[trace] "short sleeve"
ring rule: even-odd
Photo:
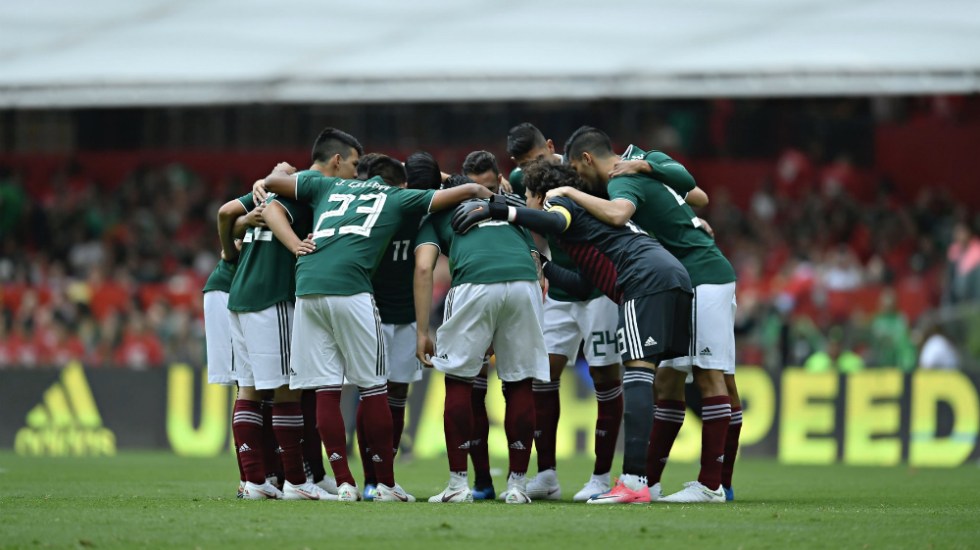
[[[296,199],[311,204],[315,204],[329,188],[329,184],[338,178],[328,178],[314,171],[305,171],[296,174]]]
[[[416,239],[416,248],[424,244],[431,244],[442,250],[440,244],[437,230],[433,221],[433,216],[430,215],[424,218],[420,226]]]
[[[255,205],[252,193],[247,194],[243,195],[237,199],[241,203],[245,209],[246,213],[250,212],[254,209]]]
[[[610,200],[626,200],[630,202],[638,209],[644,201],[643,182],[636,177],[627,176],[614,178],[609,182],[607,188]]]
[[[434,190],[420,190],[393,188],[393,190],[399,199],[400,204],[403,210],[407,213],[414,213],[423,214],[428,213],[432,201],[436,191]]]

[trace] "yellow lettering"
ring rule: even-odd
[[[960,465],[969,457],[976,446],[980,417],[980,406],[975,386],[968,377],[957,371],[935,371],[921,370],[914,373],[912,381],[912,395],[909,464],[913,466],[951,467]],[[938,437],[938,405],[942,401],[952,409],[953,417],[952,431],[948,436]]]
[[[844,461],[849,464],[862,465],[895,465],[901,462],[902,445],[899,436],[901,417],[900,405],[898,401],[903,389],[902,372],[896,369],[879,369],[854,373],[847,376],[847,381],[844,444]],[[875,403],[881,400],[888,400],[884,403]]]
[[[764,369],[757,367],[744,367],[740,366],[737,371],[736,378],[738,386],[738,392],[743,405],[743,423],[739,438],[740,446],[746,446],[755,444],[763,440],[773,427],[776,409],[776,401],[775,388],[771,377]]]
[[[170,365],[168,373],[166,428],[168,439],[173,450],[177,455],[204,457],[217,456],[223,447],[229,432],[228,402],[229,394],[228,388],[222,386],[207,384],[206,371],[201,370],[201,412],[200,425],[195,429],[193,416],[194,384],[194,370],[184,364]]]
[[[796,464],[827,464],[836,461],[838,443],[832,438],[835,419],[835,409],[833,401],[838,394],[838,373],[808,373],[797,367],[784,370],[782,384],[783,397],[782,401],[779,443],[779,458],[781,462]],[[823,403],[812,403],[811,400],[821,400]],[[812,435],[826,436],[818,439]]]

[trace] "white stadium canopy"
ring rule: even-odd
[[[677,0],[639,2],[619,0],[361,0],[348,2],[305,0],[14,0],[0,3],[0,108],[240,104],[256,102],[291,103],[541,100],[616,98],[746,97],[966,93],[980,92],[980,3],[976,0]]]

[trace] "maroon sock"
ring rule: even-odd
[[[361,459],[373,462],[375,474],[378,484],[383,484],[389,487],[394,487],[393,458],[391,445],[392,437],[392,423],[391,416],[387,401],[387,388],[386,383],[368,388],[360,388],[360,399],[359,408],[363,413],[363,421],[366,445],[370,455]]]
[[[523,474],[527,472],[535,427],[534,397],[532,387],[532,378],[516,382],[505,382],[505,398],[506,402],[505,423],[505,428],[509,449],[509,469],[511,474]]]
[[[304,465],[302,440],[303,436],[303,420],[302,407],[299,402],[286,402],[273,404],[272,424],[280,451],[279,455],[283,466],[285,481],[298,485],[306,482],[306,475]]]
[[[725,456],[721,476],[721,481],[723,486],[729,488],[732,486],[732,479],[735,461],[738,449],[740,433],[742,425],[742,407],[736,406],[731,409],[731,420],[729,424],[725,444]]]
[[[237,399],[234,406],[232,427],[237,447],[237,452],[241,465],[244,480],[260,485],[265,483],[266,475],[263,452],[263,428],[261,403],[242,399]]]
[[[284,477],[283,473],[283,469],[279,455],[279,448],[272,425],[273,404],[272,400],[263,399],[261,403],[262,407],[263,425],[263,436],[265,472],[266,477],[272,476],[276,476],[281,485]]]
[[[609,473],[611,469],[621,424],[623,418],[624,404],[622,383],[618,381],[595,385],[595,392],[597,400],[597,413],[594,448],[596,457],[594,471],[595,476]]]
[[[348,464],[346,446],[346,431],[340,405],[342,386],[326,386],[316,390],[317,404],[317,427],[331,467],[338,485],[345,483],[356,485]]]
[[[303,438],[302,443],[304,460],[310,475],[315,483],[321,481],[326,476],[322,455],[322,445],[316,425],[316,392],[312,390],[305,390],[302,394],[302,399],[301,403],[304,425]]]
[[[727,432],[731,421],[731,408],[729,395],[704,398],[702,404],[702,441],[701,468],[698,481],[710,489],[716,489],[720,487],[723,466]]]
[[[355,426],[357,443],[362,465],[364,475],[365,485],[377,485],[377,480],[374,467],[374,462],[370,460],[370,448],[367,443],[367,436],[365,432],[364,419],[364,409],[359,402],[357,409]]]
[[[478,487],[482,487],[492,484],[490,469],[488,441],[489,429],[489,420],[486,407],[487,381],[487,376],[478,376],[473,379],[471,397],[472,422],[471,427],[471,440],[469,452],[474,468],[475,482]]]
[[[473,384],[471,380],[457,378],[447,375],[445,379],[445,390],[444,427],[450,472],[464,473],[468,471],[468,456],[470,448],[473,417],[471,398]]]
[[[673,444],[683,424],[686,408],[685,403],[681,401],[662,400],[657,402],[647,457],[646,473],[650,487],[660,481],[665,467]]]
[[[397,454],[400,444],[402,433],[404,429],[407,398],[398,398],[392,397],[389,393],[388,398],[388,404],[392,420],[392,438],[393,456]]]
[[[539,472],[556,468],[556,446],[557,430],[560,413],[560,381],[544,382],[533,381],[532,386],[535,416],[534,444],[537,450],[537,463]]]

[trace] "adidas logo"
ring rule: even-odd
[[[717,458],[716,462],[723,463],[724,463],[725,455],[722,455]]]
[[[517,440],[510,444],[509,448],[515,450],[526,450],[526,448],[521,441]]]
[[[42,402],[33,407],[27,414],[25,420],[26,426],[17,431],[14,441],[14,449],[17,454],[27,456],[110,456],[116,453],[116,438],[113,432],[104,427],[95,400],[81,364],[77,361],[72,361],[63,369],[59,378],[43,394]]]
[[[655,346],[657,345],[657,341],[652,338],[653,337],[648,337],[644,344],[645,347],[650,347]]]
[[[608,434],[607,430],[601,430],[597,429],[596,431],[595,429],[595,436],[598,437],[604,437]]]
[[[380,456],[376,454],[371,457],[372,462],[378,463],[382,462],[382,460]]]
[[[535,430],[533,433],[533,437],[536,438],[540,438],[542,434],[542,431],[540,430]]]
[[[712,353],[709,347],[706,347],[700,351],[698,355],[705,356],[712,356]]]
[[[241,453],[247,452],[253,450],[246,444],[248,443],[244,443],[238,448],[238,452]]]
[[[289,371],[290,376],[297,376],[297,375],[296,371],[292,368],[290,366]]]
[[[463,450],[467,450],[471,448],[471,441],[467,441],[460,445],[459,445],[458,449]]]
[[[331,462],[337,461],[342,459],[343,457],[338,453],[334,452],[328,457],[328,461]]]

